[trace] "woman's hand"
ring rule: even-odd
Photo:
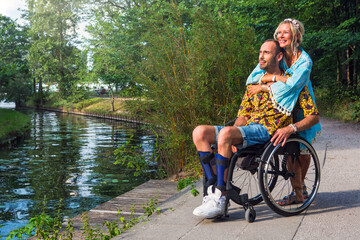
[[[249,90],[249,94],[252,95],[256,94],[262,91],[261,85],[252,85],[248,87]]]

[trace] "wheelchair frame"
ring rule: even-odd
[[[320,182],[320,163],[316,152],[310,143],[297,134],[292,134],[286,142],[284,148],[280,145],[274,146],[270,141],[264,145],[260,144],[241,149],[234,153],[230,160],[226,185],[226,199],[225,210],[222,216],[228,216],[228,204],[230,199],[237,204],[242,205],[245,211],[245,219],[249,222],[255,221],[256,217],[256,212],[253,206],[257,205],[264,200],[267,205],[275,212],[284,216],[291,216],[299,214],[309,207],[317,194]],[[304,179],[307,196],[301,203],[283,206],[279,204],[280,197],[287,196],[293,194],[291,182],[291,178],[295,177],[295,173],[288,170],[287,161],[292,160],[294,165],[300,154],[300,145],[306,148],[310,157],[310,161],[308,170]],[[255,155],[255,163],[259,164],[253,171],[240,169],[237,165],[238,158],[248,155]],[[256,187],[255,191],[251,190],[251,186]]]

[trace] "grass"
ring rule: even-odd
[[[126,100],[120,99],[118,98],[114,99],[114,110],[116,111],[112,112],[112,110],[111,99],[107,99],[95,98],[96,99],[99,101],[93,103],[93,104],[87,106],[82,109],[84,111],[96,113],[100,113],[117,114],[126,114],[127,112],[124,107],[124,101]]]
[[[26,131],[30,121],[30,117],[26,115],[16,111],[9,109],[2,109],[0,108],[0,143],[4,143],[5,142],[12,137],[17,136],[23,135],[25,131]]]
[[[114,100],[114,112],[112,109],[112,98],[93,97],[89,97],[85,99],[79,101],[60,99],[56,94],[48,93],[42,106],[42,107],[49,108],[61,108],[67,111],[74,111],[91,113],[96,114],[116,115],[120,116],[140,118],[143,116],[141,116],[140,105],[150,102],[143,98],[134,98],[116,97]],[[26,105],[34,107],[38,105],[33,98],[32,100],[28,101]]]

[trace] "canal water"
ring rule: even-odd
[[[0,149],[0,226],[0,239],[4,239],[10,231],[26,225],[29,219],[41,213],[45,205],[46,212],[51,215],[57,212],[60,201],[65,216],[72,217],[79,214],[134,188],[147,180],[142,176],[135,177],[133,170],[127,169],[121,165],[114,165],[115,157],[113,151],[125,143],[130,141],[130,145],[140,149],[146,156],[152,152],[156,140],[154,136],[139,125],[132,125],[127,123],[74,115],[44,111],[23,110],[32,118],[30,131],[23,141],[12,148]]]

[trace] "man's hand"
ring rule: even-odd
[[[261,78],[262,83],[266,83],[273,82],[272,80],[273,76],[274,75],[266,74]]]
[[[252,95],[256,94],[262,91],[261,85],[250,85],[248,88],[249,94]]]
[[[233,126],[236,127],[245,126],[248,120],[248,118],[243,116],[238,116],[238,117],[235,122]]]
[[[284,146],[286,141],[293,132],[294,134],[294,129],[292,127],[288,126],[283,128],[276,130],[276,131],[272,138],[271,137],[271,142],[273,142],[274,146],[276,146],[281,143],[282,148]]]

